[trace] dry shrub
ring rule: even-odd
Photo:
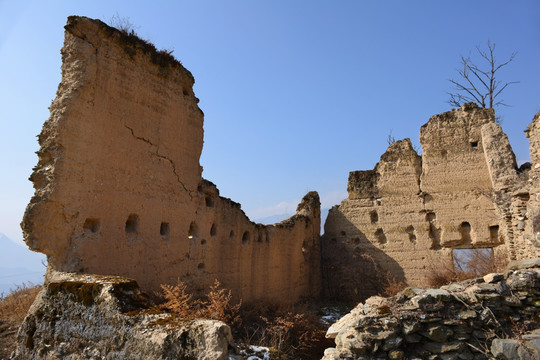
[[[290,306],[261,302],[244,305],[241,310],[242,327],[233,327],[234,333],[240,338],[243,343],[267,347],[271,350],[272,359],[308,359],[321,358],[325,348],[333,346],[333,340],[324,338],[327,330],[316,311],[311,310],[307,304]]]
[[[236,324],[242,323],[238,314],[242,304],[241,300],[237,305],[232,305],[232,291],[221,288],[218,280],[215,280],[214,285],[210,287],[210,292],[206,295],[206,299],[200,301],[200,309],[202,317],[212,319],[220,320],[232,326]]]
[[[28,284],[30,285],[23,284],[23,285],[10,290],[9,294],[0,300],[0,318],[2,322],[8,322],[14,324],[19,324],[22,322],[28,311],[42,287],[39,285]]]
[[[469,249],[472,250],[485,250],[483,251],[470,251],[467,255],[462,257],[454,255],[452,261],[444,261],[430,262],[430,274],[428,278],[428,284],[432,287],[439,287],[454,282],[483,276],[490,273],[499,272],[504,272],[508,262],[508,258],[505,252],[493,252],[486,249]]]
[[[427,280],[429,286],[436,288],[449,284],[449,283],[457,281],[457,275],[453,266],[451,263],[447,263],[439,262],[438,266],[431,265],[429,274]]]
[[[230,325],[234,335],[243,344],[256,345],[270,348],[272,359],[311,359],[323,357],[324,349],[333,345],[333,341],[325,338],[327,328],[321,321],[320,316],[306,304],[294,306],[287,306],[261,301],[245,305],[240,303],[233,305],[231,291],[220,287],[220,283],[216,280],[206,295],[195,300],[186,285],[179,281],[176,286],[162,285],[162,297],[164,301],[159,307],[185,319],[203,318],[220,320]]]
[[[232,296],[231,291],[221,288],[218,280],[215,280],[214,285],[211,286],[208,294],[201,298],[194,300],[192,295],[187,291],[187,285],[180,281],[175,286],[167,285],[161,285],[162,291],[162,296],[166,301],[159,307],[183,318],[190,319],[201,318],[219,320],[231,325],[240,321],[238,314],[242,302],[232,306]]]
[[[195,304],[192,300],[192,295],[187,293],[187,286],[182,281],[178,281],[177,285],[161,285],[163,298],[166,300],[160,307],[173,313],[183,318],[191,318],[196,317],[193,308]]]
[[[387,272],[386,277],[384,283],[385,284],[383,289],[380,294],[381,296],[388,297],[394,296],[398,293],[403,290],[408,286],[405,282],[397,280],[394,276],[392,276],[390,272]]]

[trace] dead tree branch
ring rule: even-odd
[[[463,103],[474,102],[483,108],[492,108],[499,105],[507,106],[499,96],[510,84],[520,83],[517,81],[503,82],[497,78],[499,70],[506,66],[514,60],[517,54],[516,52],[512,53],[508,59],[501,63],[497,62],[495,55],[495,50],[496,44],[489,41],[487,43],[487,50],[483,50],[478,45],[476,48],[478,54],[482,60],[483,66],[478,65],[469,57],[461,56],[461,62],[462,68],[456,71],[459,75],[457,79],[448,79],[453,86],[453,92],[448,92],[449,98],[448,103],[455,107],[460,107]]]

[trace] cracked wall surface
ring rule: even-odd
[[[268,227],[252,223],[236,203],[220,196],[216,186],[202,178],[199,160],[203,144],[203,115],[193,91],[194,77],[167,52],[158,52],[151,44],[112,28],[97,20],[73,16],[68,19],[62,56],[62,80],[50,109],[52,113],[39,136],[39,161],[31,177],[36,192],[27,208],[22,225],[26,243],[33,250],[45,253],[48,257],[49,273],[56,271],[124,276],[136,279],[143,289],[159,289],[160,284],[182,280],[196,290],[207,288],[215,279],[244,301],[263,299],[292,302],[303,296],[317,296],[320,288],[319,252],[320,206],[318,195],[312,192],[305,196],[294,218]]]
[[[423,286],[433,268],[439,266],[451,266],[453,249],[493,248],[496,255],[507,256],[512,238],[511,228],[514,217],[510,209],[509,220],[505,221],[500,206],[510,208],[515,198],[512,194],[518,181],[515,158],[506,136],[495,122],[493,110],[479,108],[471,103],[459,108],[433,117],[420,129],[420,141],[423,151],[421,156],[414,150],[409,139],[398,141],[390,145],[373,170],[350,172],[348,184],[348,198],[332,208],[326,221],[324,235],[321,241],[324,289],[327,296],[356,300],[378,293],[387,274],[393,278],[413,286]]]

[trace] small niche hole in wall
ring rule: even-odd
[[[471,142],[470,143],[470,144],[473,149],[477,149],[478,145],[478,141],[473,141]]]
[[[203,263],[199,263],[197,267],[199,271],[204,271],[205,267],[205,264]]]
[[[440,232],[436,225],[436,215],[434,212],[430,211],[426,213],[426,220],[429,224],[429,231],[428,235],[431,242],[430,250],[431,249],[439,249],[440,247]]]
[[[472,241],[471,238],[471,227],[470,223],[466,222],[462,222],[459,227],[459,229],[461,236],[461,241],[464,242],[469,243]]]
[[[344,231],[340,231],[340,235],[342,236],[346,236],[346,232]]]
[[[229,234],[229,236],[230,240],[234,240],[234,235],[235,235],[233,230],[231,230]]]
[[[188,233],[188,239],[195,239],[198,235],[198,227],[195,222],[191,222]]]
[[[206,239],[202,239],[201,241],[201,245],[204,245],[202,246],[206,245],[207,242]]]
[[[100,220],[96,218],[87,218],[84,223],[83,228],[84,230],[94,234],[99,232],[100,228]]]
[[[170,228],[169,223],[165,222],[162,222],[160,226],[160,234],[164,240],[169,238],[170,230]]]
[[[210,197],[212,196],[207,195],[205,199],[205,203],[207,207],[213,208],[214,206],[214,200]]]
[[[377,211],[374,210],[370,212],[370,218],[371,224],[374,224],[378,222],[378,215]]]
[[[414,227],[411,225],[406,228],[406,231],[409,237],[410,242],[416,242],[416,237]]]
[[[128,234],[135,234],[138,232],[139,228],[139,219],[138,215],[134,214],[130,214],[127,219],[125,225],[125,232]]]
[[[217,228],[215,224],[212,224],[210,231],[210,235],[213,237],[217,236]]]
[[[441,158],[445,159],[447,158],[447,154],[448,154],[447,150],[443,150],[445,149],[441,150]]]
[[[242,239],[242,244],[246,244],[248,243],[250,239],[250,235],[249,231],[245,231],[243,234]]]
[[[492,225],[494,226],[489,226],[490,240],[493,242],[498,242],[499,240],[499,225]]]
[[[387,243],[387,239],[382,228],[378,228],[374,234],[377,239],[380,245],[381,244],[385,244]]]
[[[260,230],[258,233],[257,240],[257,242],[262,243],[263,241],[263,234]]]

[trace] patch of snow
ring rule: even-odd
[[[325,326],[329,326],[335,323],[350,311],[351,310],[343,306],[328,306],[323,308],[322,307],[321,312],[325,315],[321,316],[321,321]]]
[[[270,360],[270,356],[269,349],[266,347],[252,345],[248,345],[248,347],[247,348],[240,351],[241,355],[245,355],[248,356],[246,360]]]

